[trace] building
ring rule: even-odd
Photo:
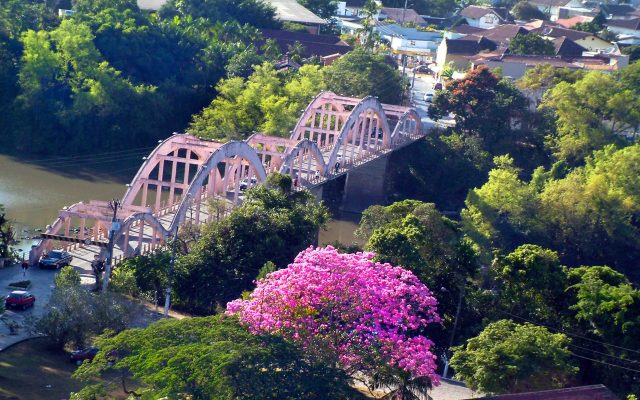
[[[551,39],[559,38],[564,36],[570,39],[579,45],[590,51],[597,52],[612,52],[617,50],[617,47],[612,43],[602,39],[588,32],[579,31],[551,25],[545,24],[538,28],[531,30],[537,33],[544,37],[547,37]]]
[[[462,24],[450,28],[451,33],[452,32],[457,33],[464,35],[473,34],[480,34],[483,32],[487,30],[485,29],[471,26],[467,24]]]
[[[379,19],[382,20],[388,19],[392,20],[401,24],[408,23],[412,23],[418,25],[426,25],[426,22],[415,10],[407,8],[408,9],[400,8],[382,7],[379,14]]]
[[[482,32],[482,36],[483,36],[497,44],[500,47],[508,48],[511,41],[517,34],[524,35],[529,34],[529,30],[521,26],[517,25],[510,24],[506,24]]]
[[[392,53],[398,58],[402,56],[412,56],[415,60],[427,62],[435,59],[438,47],[444,37],[440,31],[424,31],[413,28],[405,27],[395,24],[378,24],[373,29],[378,32],[381,37],[389,42]]]
[[[595,17],[585,16],[573,16],[575,17],[567,18],[561,18],[556,21],[556,23],[562,27],[569,29],[573,28],[573,27],[579,23],[587,23],[591,22],[594,18]]]
[[[541,11],[546,14],[549,15],[551,20],[554,21],[560,18],[560,9],[563,8],[583,8],[583,4],[578,0],[530,0],[529,2],[535,6]]]
[[[534,392],[514,394],[509,394],[485,397],[482,400],[619,400],[605,385],[592,385],[587,386],[549,390]]]
[[[303,6],[295,0],[265,0],[267,4],[272,5],[275,9],[276,19],[285,22],[299,23],[308,27],[309,32],[318,34],[321,26],[329,23],[315,14]]]
[[[554,54],[563,58],[568,58],[581,57],[587,50],[570,39],[563,36],[562,37],[556,38],[552,40],[554,47]]]
[[[364,15],[362,10],[367,0],[347,0],[345,1],[337,1],[337,7],[336,16],[343,17],[360,17]],[[380,1],[376,1],[379,7],[382,7],[382,3]],[[378,19],[380,14],[379,11],[375,18]]]
[[[300,56],[304,59],[316,56],[320,58],[323,64],[329,64],[335,59],[353,50],[349,45],[341,40],[338,36],[328,35],[319,35],[302,32],[294,32],[281,30],[265,29],[260,29],[264,39],[272,39],[276,41],[282,54],[286,54],[289,48],[297,42],[301,44],[304,50]]]
[[[602,12],[607,19],[614,19],[618,20],[623,19],[632,19],[640,17],[640,13],[637,9],[632,6],[628,4],[609,4],[603,3],[598,6],[601,13]]]
[[[488,29],[510,22],[511,19],[506,8],[490,7],[485,7],[472,5],[465,8],[460,12],[460,16],[464,17],[469,26]]]
[[[299,23],[308,27],[309,32],[314,33],[319,33],[320,26],[328,24],[327,22],[300,4],[295,0],[264,0],[276,9],[276,19],[285,22]],[[159,10],[168,0],[137,0],[138,7],[142,10],[155,11]]]
[[[437,67],[437,71],[441,71],[445,67],[449,66],[459,70],[466,70],[470,65],[470,57],[475,56],[484,51],[492,51],[497,49],[497,44],[482,36],[468,35],[462,38],[454,39],[445,38],[438,47],[436,61]]]
[[[612,19],[607,21],[607,28],[611,31],[619,35],[632,36],[636,37],[640,36],[640,18],[637,17],[632,19]]]

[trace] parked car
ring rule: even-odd
[[[5,299],[5,309],[15,308],[19,308],[23,310],[34,305],[36,298],[30,292],[21,290],[16,290],[7,295]]]
[[[430,92],[424,93],[423,100],[428,103],[432,103],[434,95],[434,93]]]
[[[415,68],[414,71],[419,74],[432,74],[432,72],[428,65],[420,65]]]
[[[70,361],[78,365],[82,364],[85,360],[92,361],[95,357],[99,350],[98,348],[94,347],[90,347],[88,348],[82,349],[71,352],[70,357]]]
[[[42,256],[39,262],[39,266],[41,269],[46,268],[55,269],[59,269],[70,264],[73,258],[68,252],[60,250],[53,250],[47,254]]]

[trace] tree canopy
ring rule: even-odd
[[[524,0],[520,1],[514,5],[510,12],[516,19],[526,21],[537,19],[544,20],[548,17],[534,5]]]
[[[555,51],[553,43],[534,32],[526,34],[519,34],[514,37],[509,44],[509,49],[510,53],[518,55],[542,55],[551,56],[555,54]]]
[[[278,337],[266,335],[252,335],[233,318],[216,316],[174,320],[161,320],[143,329],[130,329],[112,337],[104,336],[95,341],[100,350],[92,363],[85,363],[73,374],[77,378],[87,381],[107,370],[126,370],[142,385],[135,389],[136,394],[145,398],[177,397],[187,396],[195,400],[218,399],[259,399],[287,400],[308,399],[362,399],[361,395],[349,386],[349,378],[343,373],[332,366],[315,363],[296,347]],[[84,393],[95,392],[96,388],[89,386],[77,395],[82,399]],[[116,387],[107,387],[108,391]],[[115,359],[115,364],[108,362]]]
[[[227,314],[237,314],[253,333],[277,333],[302,346],[306,353],[331,365],[336,364],[353,376],[360,376],[373,387],[377,383],[392,384],[391,388],[399,386],[403,398],[409,398],[412,386],[426,387],[439,381],[435,371],[435,357],[431,350],[433,342],[419,333],[427,326],[441,321],[435,309],[437,302],[427,287],[412,273],[399,267],[374,262],[370,253],[343,254],[331,247],[319,249],[308,249],[297,256],[294,262],[284,269],[268,274],[257,286],[247,300],[239,299],[227,305]]]
[[[193,312],[200,313],[213,313],[217,308],[238,297],[244,291],[251,289],[260,269],[269,260],[281,269],[293,260],[296,254],[315,242],[319,230],[329,220],[328,210],[322,205],[317,203],[314,197],[308,192],[287,193],[280,189],[260,186],[247,191],[245,199],[241,206],[237,207],[225,218],[202,228],[199,240],[193,246],[188,254],[178,259],[174,286],[176,293],[175,302]]]
[[[508,320],[501,320],[490,324],[476,337],[469,339],[466,345],[455,348],[451,363],[456,372],[456,376],[471,387],[484,393],[493,394],[526,392],[563,387],[578,370],[571,361],[568,346],[570,340],[562,333],[552,334],[546,328],[529,324],[520,325]]]

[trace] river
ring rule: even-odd
[[[0,154],[0,204],[4,205],[7,217],[14,221],[14,226],[21,242],[18,248],[22,250],[28,249],[32,242],[30,238],[34,236],[47,225],[53,222],[61,208],[80,201],[97,200],[109,200],[122,197],[126,189],[125,184],[130,182],[140,164],[142,156],[148,154],[149,149],[133,149],[126,152],[100,154],[88,156],[77,156],[66,158],[51,158],[28,161]],[[320,245],[337,241],[348,244],[354,241],[353,233],[359,219],[359,214],[336,214],[325,231],[321,231],[319,241]]]

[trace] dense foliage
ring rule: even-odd
[[[240,23],[249,21],[256,26],[274,26],[273,10],[254,0],[245,0],[240,6],[230,2],[213,2],[207,4],[205,16],[195,12],[202,9],[197,1],[182,1],[163,17],[141,12],[133,0],[115,2],[78,0],[74,3],[75,15],[59,20],[55,15],[56,11],[33,1],[0,3],[0,16],[20,16],[25,18],[2,18],[0,29],[5,35],[0,36],[0,83],[3,88],[0,98],[6,117],[0,137],[4,145],[10,149],[51,154],[100,148],[118,149],[145,146],[167,136],[170,132],[182,129],[192,114],[200,110],[213,96],[212,87],[225,73],[227,64],[240,68],[243,62],[252,62],[241,56],[251,49],[258,35],[256,29]]]
[[[534,5],[527,1],[523,0],[514,5],[510,12],[513,17],[518,20],[528,21],[537,19],[544,20],[548,17]]]
[[[75,377],[87,381],[107,370],[121,370],[129,373],[141,383],[135,390],[136,396],[144,399],[171,398],[247,400],[348,399],[361,399],[361,395],[349,386],[349,380],[345,374],[329,365],[317,364],[296,347],[275,336],[251,334],[234,319],[227,317],[208,317],[177,320],[161,320],[144,329],[131,329],[112,337],[105,336],[96,341],[101,350],[92,363],[85,363],[75,372]],[[95,398],[90,394],[112,392],[118,388],[114,387],[99,388],[89,386],[76,395],[77,400]],[[115,364],[110,363],[115,358]]]
[[[304,347],[306,353],[329,364],[338,364],[351,375],[361,375],[365,381],[373,379],[387,383],[391,380],[400,386],[401,394],[408,390],[420,380],[425,380],[426,385],[439,383],[435,370],[435,356],[431,350],[433,343],[420,333],[428,326],[440,320],[435,307],[437,302],[428,289],[415,275],[404,269],[374,262],[372,253],[342,254],[331,247],[320,249],[309,249],[299,254],[293,263],[286,268],[267,275],[246,300],[237,300],[227,305],[227,313],[239,315],[240,320],[254,333],[276,333]]]
[[[251,289],[261,267],[269,260],[281,268],[291,262],[297,253],[315,243],[319,229],[328,221],[328,211],[308,192],[288,193],[275,187],[275,182],[280,175],[271,175],[268,187],[258,187],[248,191],[242,205],[236,208],[225,218],[216,223],[203,227],[199,240],[193,246],[188,254],[178,259],[174,286],[176,294],[175,302],[184,308],[197,313],[213,313],[217,306],[223,305],[239,296],[244,291]],[[291,184],[290,177],[286,180]]]
[[[543,327],[527,324],[521,325],[508,320],[501,320],[490,324],[476,337],[469,340],[466,345],[455,348],[451,363],[456,370],[456,376],[462,379],[473,388],[489,394],[529,392],[545,389],[564,387],[578,370],[572,363],[567,345],[571,341],[563,334],[553,334]]]
[[[509,44],[509,52],[518,55],[532,55],[553,56],[555,53],[555,49],[553,43],[536,33],[530,33],[526,34],[519,34],[514,37]]]

